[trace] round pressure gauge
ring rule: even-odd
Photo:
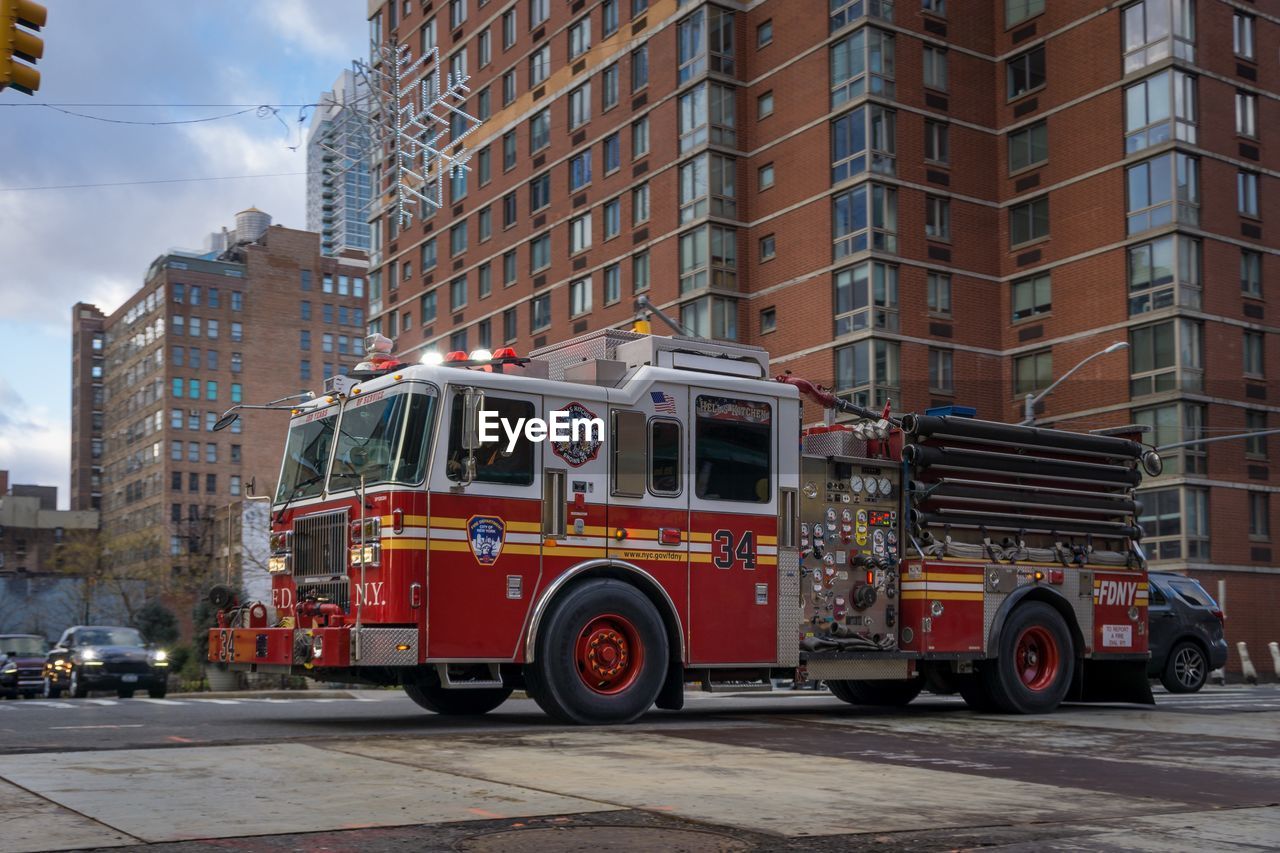
[[[880,478],[879,483],[879,490],[882,495],[888,496],[892,489],[892,484],[888,478]]]
[[[850,487],[853,493],[862,493],[864,486],[863,477],[855,475],[850,479]]]
[[[878,488],[878,482],[876,478],[872,477],[868,477],[865,481],[865,486],[867,494],[872,497],[876,495]]]

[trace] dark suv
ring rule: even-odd
[[[1149,575],[1149,643],[1151,654],[1148,675],[1159,679],[1170,693],[1195,693],[1204,685],[1210,671],[1224,666],[1229,655],[1223,628],[1224,616],[1214,599],[1196,580],[1182,575],[1153,571]]]
[[[44,636],[26,634],[0,634],[0,697],[15,699],[20,695],[30,699],[40,692],[42,685],[42,671],[48,644]]]
[[[166,692],[168,672],[168,661],[165,652],[147,648],[141,634],[134,628],[90,626],[76,626],[66,630],[55,648],[46,655],[42,690],[46,698],[58,698],[64,690],[77,698],[85,698],[90,690],[115,690],[120,698],[131,698],[137,689],[146,689],[152,698],[163,698]]]

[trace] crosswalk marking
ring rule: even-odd
[[[142,697],[135,700],[136,701],[153,704],[175,706],[180,706],[188,703],[185,702],[174,700],[155,698]]]
[[[205,703],[221,705],[236,705],[241,704],[240,700],[234,699],[208,698],[194,697],[190,700],[199,703]]]

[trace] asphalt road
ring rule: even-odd
[[[823,692],[724,695],[690,694],[684,712],[654,712],[633,726],[597,730],[555,725],[528,700],[513,699],[489,716],[461,721],[425,713],[398,691],[362,691],[267,698],[243,696],[0,702],[0,823],[10,828],[0,841],[3,850],[77,849],[149,843],[148,851],[340,849],[502,850],[509,849],[842,850],[847,849],[926,850],[988,846],[1022,850],[1135,849],[1260,850],[1280,845],[1280,688],[1232,686],[1183,697],[1157,693],[1157,706],[1069,705],[1043,718],[974,715],[958,699],[925,695],[904,710],[851,708]]]

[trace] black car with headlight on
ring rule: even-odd
[[[31,698],[38,694],[42,687],[43,666],[49,643],[43,636],[31,634],[0,634],[0,697],[15,699],[20,696]]]
[[[141,634],[134,628],[94,626],[75,626],[66,630],[56,646],[45,657],[42,694],[47,698],[59,698],[64,690],[74,697],[83,698],[92,690],[115,690],[120,698],[131,698],[136,690],[146,690],[153,699],[165,697],[169,669],[166,652],[148,648]]]

